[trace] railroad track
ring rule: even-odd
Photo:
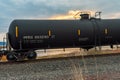
[[[119,64],[120,58],[120,54],[118,53],[114,54],[104,55],[98,55],[82,56],[78,56],[64,57],[54,58],[40,59],[27,61],[19,62],[12,62],[0,63],[0,79],[3,80],[29,80],[27,79],[32,80],[108,80],[112,79],[113,80],[120,79],[120,62]]]
[[[66,51],[64,51],[61,49],[50,49],[45,52],[43,51],[45,50],[36,51],[37,54],[38,52],[37,56],[39,56],[35,59],[41,59],[56,58],[65,57],[80,56],[90,56],[97,55],[95,56],[100,55],[98,56],[102,55],[105,55],[114,54],[112,53],[116,54],[120,53],[120,49],[110,49],[108,48],[104,50],[99,50],[95,51],[94,48],[88,51],[84,51],[82,48],[80,51],[80,48],[67,48]],[[0,61],[1,60],[0,62],[7,62],[6,56],[2,56],[4,57],[1,57]]]
[[[93,55],[95,54],[91,55],[81,55],[77,56],[69,55],[71,56],[59,55],[50,56],[40,57],[36,58],[38,59],[32,60],[26,60],[28,59],[21,61],[6,61],[8,60],[1,62],[0,63],[1,64],[6,64],[10,63],[11,65],[11,63],[15,64],[22,63],[29,63],[43,61],[49,61],[60,60],[65,59],[63,60],[72,59],[77,59],[78,58],[79,59],[86,58],[84,59],[94,57],[96,58],[101,57],[117,56],[120,56],[120,53],[111,53],[109,54],[101,54]],[[58,56],[59,56],[59,57],[58,58]]]

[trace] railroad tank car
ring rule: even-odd
[[[104,45],[108,45],[119,44],[120,42],[119,34],[120,28],[119,29],[120,21],[120,20],[115,19],[110,20],[110,19],[108,20],[15,20],[11,23],[8,34],[9,36],[9,42],[13,49],[40,49],[55,48],[59,48],[76,47],[81,47],[87,49],[97,46]]]
[[[89,14],[82,14],[81,16],[81,20],[14,20],[10,25],[8,33],[8,41],[10,45],[10,46],[15,50],[8,53],[7,58],[9,60],[13,60],[15,59],[14,55],[16,55],[16,57],[21,56],[27,56],[29,59],[37,57],[36,56],[36,52],[35,54],[34,50],[41,49],[61,48],[78,47],[83,48],[88,50],[89,49],[97,46],[110,45],[112,48],[112,45],[120,43],[119,30],[120,32],[120,19],[103,19],[89,18]]]

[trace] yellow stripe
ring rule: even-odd
[[[81,32],[79,28],[78,30],[77,33],[78,31],[78,36],[80,36]]]
[[[49,36],[51,36],[51,30],[49,30],[48,33]]]
[[[108,34],[108,29],[105,29],[105,34]]]
[[[18,36],[18,26],[16,26],[16,39]]]

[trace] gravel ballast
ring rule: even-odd
[[[0,63],[0,80],[119,80],[120,78],[120,56],[119,54],[115,55],[117,54],[113,55],[101,56],[80,57],[62,58],[56,59],[38,60],[34,61],[30,61],[10,63]]]

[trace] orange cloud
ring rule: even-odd
[[[116,18],[120,18],[120,13],[116,13],[111,15],[110,14],[110,18],[115,19]]]
[[[68,13],[65,14],[56,15],[49,18],[49,19],[56,19],[56,20],[59,20],[59,19],[75,19],[75,18],[79,19],[80,17],[79,15],[82,11],[79,10],[70,10],[70,11],[68,11]],[[89,12],[91,14],[92,17],[95,12],[95,11],[84,11],[84,12]],[[77,16],[76,14],[78,14]],[[76,16],[75,16],[76,15]]]

